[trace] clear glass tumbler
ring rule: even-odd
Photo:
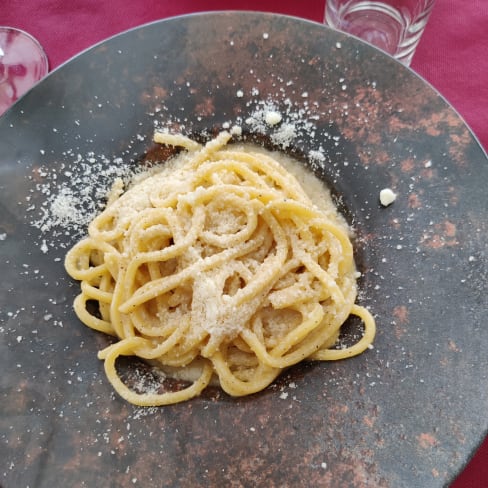
[[[37,40],[27,33],[21,30],[10,27],[0,26],[0,115],[35,84],[47,74],[48,70],[48,59],[43,49]]]
[[[406,65],[410,65],[414,53],[431,13],[435,0],[384,0],[380,1],[358,0],[326,0],[325,21],[329,26],[356,36],[387,52]]]

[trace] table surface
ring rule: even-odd
[[[47,53],[52,70],[90,46],[122,31],[142,24],[167,17],[201,11],[216,10],[250,10],[282,13],[321,22],[323,18],[324,0],[307,0],[300,2],[289,0],[179,0],[175,2],[156,0],[112,0],[106,3],[95,0],[77,0],[70,2],[62,0],[16,0],[8,2],[8,7],[4,8],[8,0],[0,0],[0,25],[7,25],[24,29],[38,39]],[[488,36],[486,29],[488,22],[488,2],[484,0],[443,0],[437,2],[413,60],[411,68],[439,91],[458,112],[472,130],[484,148],[488,149]],[[488,437],[450,488],[482,488],[488,485]]]

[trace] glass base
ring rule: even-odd
[[[409,65],[428,19],[431,8],[429,8],[417,18],[413,18],[406,9],[401,11],[383,2],[363,0],[363,1],[347,2],[343,5],[336,7],[333,2],[327,2],[325,22],[330,26],[342,31],[356,36],[372,44],[393,56],[405,64]]]

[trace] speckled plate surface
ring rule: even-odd
[[[461,469],[487,432],[488,391],[487,262],[486,254],[488,165],[486,156],[461,119],[435,91],[405,67],[365,44],[314,23],[275,15],[247,13],[213,13],[171,19],[134,29],[88,50],[48,76],[0,119],[0,485],[4,488],[70,486],[158,486],[173,487],[222,486],[441,487],[450,481]],[[377,316],[378,333],[374,349],[352,360],[295,367],[265,391],[248,398],[232,399],[214,389],[187,403],[156,409],[135,408],[114,395],[95,354],[109,339],[82,326],[70,308],[77,287],[65,274],[62,262],[67,248],[78,238],[94,195],[85,192],[110,183],[111,178],[93,168],[135,166],[155,152],[150,140],[155,124],[198,136],[236,124],[241,126],[245,137],[255,137],[312,163],[316,172],[328,182],[357,231],[356,254],[362,273],[360,300]],[[63,225],[53,223],[53,198],[65,191],[78,203]],[[261,125],[262,110],[273,106],[283,114],[282,125],[271,128]],[[397,191],[398,199],[385,209],[378,202],[379,191],[387,186]]]

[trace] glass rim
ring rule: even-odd
[[[45,51],[43,47],[39,41],[31,34],[22,29],[16,27],[6,26],[0,25],[0,33],[13,31],[28,38],[35,46],[38,50],[41,56],[41,66],[43,70],[43,77],[49,72],[49,60]]]

